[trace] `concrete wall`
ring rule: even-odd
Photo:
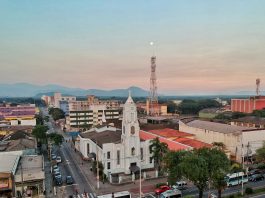
[[[233,155],[237,155],[237,157],[238,159],[240,154],[241,156],[241,133],[221,133],[207,130],[203,129],[196,128],[190,127],[185,124],[181,122],[179,124],[179,130],[185,132],[190,133],[195,135],[195,139],[202,141],[206,143],[212,144],[214,142],[223,142],[226,147],[231,153]]]

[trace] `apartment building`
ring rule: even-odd
[[[108,109],[106,105],[86,105],[88,104],[80,105],[83,103],[79,100],[78,103],[72,104],[69,103],[69,116],[67,116],[66,121],[66,128],[69,129],[76,128],[80,128],[84,127],[85,128],[98,125],[101,124],[106,121],[117,120],[119,119],[119,110],[117,109]]]

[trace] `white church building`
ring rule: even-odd
[[[97,158],[104,165],[104,172],[111,183],[121,183],[125,180],[131,179],[133,181],[139,176],[140,170],[143,177],[147,177],[147,171],[154,171],[154,163],[151,157],[152,155],[149,148],[150,140],[145,141],[140,139],[139,134],[140,129],[137,117],[137,110],[134,102],[130,95],[124,105],[123,110],[122,130],[109,126],[103,126],[100,128],[95,128],[83,133],[79,134],[79,144],[78,149],[82,154],[84,158],[96,160]]]

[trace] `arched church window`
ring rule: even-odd
[[[133,126],[131,126],[131,133],[132,135],[135,134],[135,127]]]
[[[135,154],[135,150],[134,146],[131,150],[131,155],[134,156]]]

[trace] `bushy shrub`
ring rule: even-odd
[[[245,190],[245,192],[247,195],[252,194],[253,194],[253,189],[249,187],[248,186]]]

